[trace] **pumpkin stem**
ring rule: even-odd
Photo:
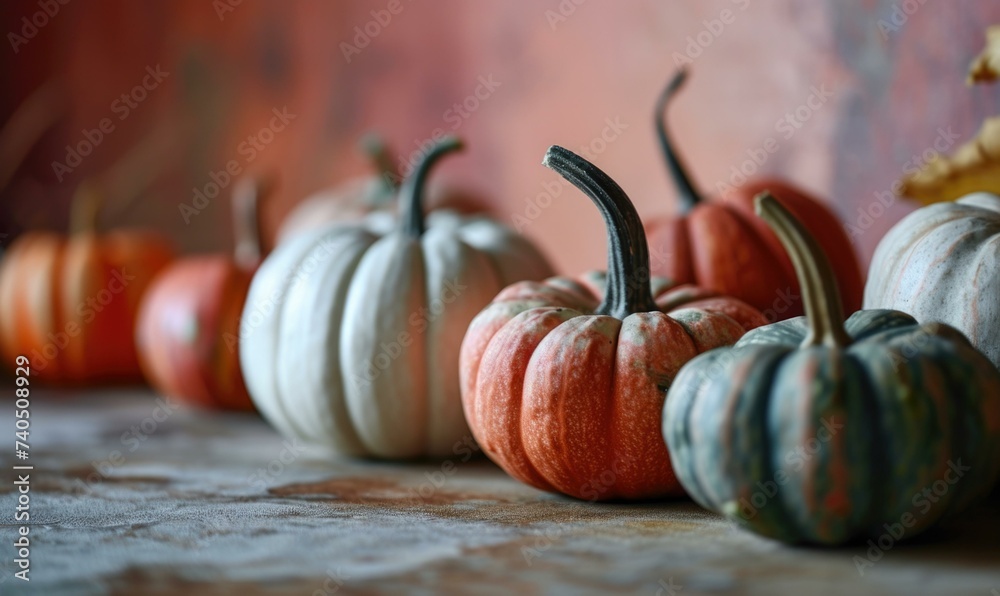
[[[393,162],[393,157],[386,144],[380,136],[374,133],[368,133],[363,136],[359,143],[360,149],[368,158],[375,170],[380,182],[380,192],[372,198],[372,204],[379,205],[388,202],[393,198],[398,189],[401,178]]]
[[[801,289],[805,312],[810,330],[801,347],[824,345],[833,348],[844,348],[851,344],[852,340],[844,328],[844,313],[835,275],[828,259],[814,238],[795,217],[766,190],[754,198],[756,213],[763,219],[778,237],[792,260]]]
[[[234,187],[232,197],[234,244],[234,259],[238,267],[245,270],[253,270],[259,265],[265,253],[261,223],[262,219],[261,215],[262,205],[272,194],[275,186],[275,179],[273,175],[260,178],[241,178]]]
[[[461,140],[453,136],[444,137],[434,145],[427,154],[422,157],[412,174],[403,180],[399,193],[402,212],[401,224],[404,232],[415,238],[419,238],[425,230],[423,207],[423,196],[426,178],[431,168],[443,155],[463,149],[463,144]]]
[[[73,195],[70,206],[70,234],[93,233],[97,231],[98,215],[103,205],[105,197],[104,190],[94,181],[89,179],[80,182]]]
[[[622,319],[633,313],[659,311],[651,292],[648,247],[641,221],[632,203],[620,186],[601,170],[580,156],[562,147],[552,146],[547,151],[542,163],[558,173],[589,197],[602,213],[607,231],[608,243],[608,269],[605,297],[594,313]]]
[[[680,157],[675,151],[667,130],[666,119],[666,109],[669,103],[676,93],[683,85],[687,76],[687,69],[682,68],[675,74],[661,94],[657,102],[654,117],[658,139],[670,173],[678,193],[682,213],[687,213],[703,200],[688,174],[687,170]]]

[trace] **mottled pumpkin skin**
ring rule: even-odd
[[[913,536],[986,495],[1000,473],[1000,373],[957,331],[940,323],[920,327],[912,317],[892,310],[857,311],[846,323],[846,331],[856,341],[844,350],[825,347],[799,348],[808,331],[804,317],[752,330],[732,348],[709,351],[683,368],[669,391],[663,416],[663,430],[676,474],[693,499],[760,534],[790,542],[837,544],[887,533],[886,525],[908,521],[905,537]],[[943,496],[923,491],[936,489],[946,487]],[[967,467],[960,476],[950,464]]]
[[[684,494],[671,468],[659,425],[665,390],[683,364],[703,351],[735,342],[745,331],[766,323],[762,314],[743,302],[690,286],[673,286],[656,277],[651,288],[661,312],[640,312],[620,319],[592,314],[604,293],[605,275],[594,273],[578,281],[558,276],[541,282],[522,282],[506,288],[471,324],[462,346],[460,367],[464,413],[474,436],[486,454],[514,478],[540,489],[588,500],[641,499]]]
[[[1000,368],[1000,197],[987,193],[975,193],[952,203],[940,203],[923,208],[907,216],[890,231],[880,243],[873,258],[865,294],[865,307],[898,309],[911,314],[922,322],[941,321],[962,331],[974,345]]]
[[[141,381],[142,377],[134,342],[135,322],[140,300],[151,280],[172,258],[172,249],[162,237],[149,233],[120,231],[107,234],[80,233],[68,237],[52,233],[28,233],[18,238],[5,253],[0,266],[0,346],[5,366],[13,366],[15,356],[24,355],[31,360],[31,375],[47,382],[70,385]]]
[[[177,262],[156,278],[144,298],[137,327],[136,339],[144,373],[154,388],[183,402],[207,408],[242,410],[254,409],[240,371],[238,350],[239,320],[252,278],[252,271],[240,267],[227,255],[188,258]]]
[[[792,264],[775,234],[754,213],[753,197],[767,189],[807,228],[829,257],[836,276],[844,309],[852,313],[862,305],[863,279],[860,265],[851,243],[837,217],[821,202],[783,182],[772,180],[759,180],[745,184],[727,196],[699,202],[687,212],[676,216],[649,220],[645,226],[651,254],[651,273],[687,284],[693,284],[740,299],[764,312],[772,322],[803,315],[799,286]]]

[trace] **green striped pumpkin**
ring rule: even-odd
[[[845,324],[835,282],[824,254],[800,224],[767,193],[756,198],[756,211],[779,236],[793,260],[801,284],[806,316],[752,330],[731,348],[721,348],[696,357],[683,368],[668,392],[663,419],[663,430],[675,472],[688,493],[703,506],[727,516],[754,532],[785,541],[833,545],[889,533],[895,540],[916,535],[942,519],[957,513],[987,494],[1000,473],[1000,372],[957,331],[939,322],[921,326],[908,314],[887,310],[858,311]]]

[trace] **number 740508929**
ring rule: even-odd
[[[16,386],[15,393],[16,398],[15,407],[15,415],[17,419],[15,423],[15,454],[18,459],[24,460],[28,458],[28,452],[29,448],[28,441],[30,423],[29,418],[30,394],[29,387],[30,363],[28,358],[22,355],[15,358],[15,382]]]

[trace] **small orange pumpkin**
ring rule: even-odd
[[[134,343],[134,326],[140,298],[155,274],[169,263],[173,255],[169,243],[158,234],[142,231],[114,231],[99,235],[96,230],[96,216],[103,198],[97,189],[85,183],[80,186],[73,201],[72,234],[68,237],[50,232],[31,232],[21,235],[9,248],[0,264],[0,348],[5,364],[11,366],[17,355],[29,357],[32,375],[44,381],[66,384],[138,381],[142,378]]]
[[[136,336],[142,367],[150,384],[159,391],[190,404],[208,408],[246,410],[253,409],[239,366],[238,342],[239,322],[252,277],[262,258],[258,217],[261,203],[274,187],[269,180],[258,181],[244,178],[233,188],[235,254],[202,255],[180,260],[171,265],[154,280],[141,306]]]
[[[561,147],[551,147],[543,162],[587,194],[604,215],[608,237],[608,271],[579,281],[558,277],[539,282],[520,282],[505,289],[471,322],[461,348],[461,386],[464,412],[474,437],[487,455],[513,477],[535,487],[589,500],[642,499],[683,494],[658,425],[666,390],[682,365],[704,351],[734,343],[748,330],[766,323],[764,315],[744,302],[692,286],[678,286],[662,278],[649,278],[648,247],[637,212],[621,188],[595,166]]]

